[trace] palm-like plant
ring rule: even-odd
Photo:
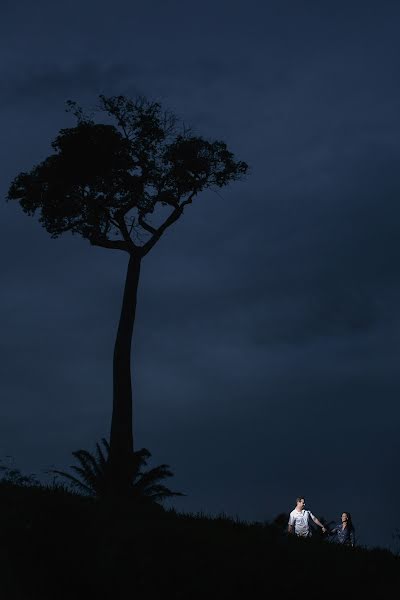
[[[117,496],[119,487],[115,479],[114,471],[111,467],[110,456],[110,446],[107,440],[103,437],[102,442],[104,449],[102,449],[100,444],[96,442],[96,451],[95,455],[83,449],[72,452],[79,464],[70,466],[76,475],[71,474],[67,472],[56,470],[50,472],[67,479],[76,488],[85,494],[101,498]],[[183,496],[184,494],[172,491],[160,482],[164,479],[174,475],[167,464],[162,464],[154,468],[145,471],[141,470],[146,466],[151,454],[147,449],[143,448],[133,453],[130,466],[130,487],[128,496],[133,500],[141,502],[156,503],[173,496]]]

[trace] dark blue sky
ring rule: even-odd
[[[400,299],[399,268],[400,45],[398,37],[400,8],[397,2],[356,2],[162,1],[67,2],[3,2],[0,6],[1,93],[1,193],[4,198],[12,178],[45,158],[59,129],[74,123],[63,107],[68,98],[93,107],[98,94],[144,94],[177,113],[200,134],[225,140],[238,157],[252,166],[246,182],[198,198],[144,261],[139,299],[134,362],[137,397],[135,427],[138,445],[151,449],[155,463],[168,462],[176,473],[172,486],[189,494],[174,503],[179,509],[236,515],[245,519],[265,520],[292,508],[297,494],[304,494],[312,511],[333,520],[344,510],[352,511],[361,543],[391,546],[394,529],[400,526],[397,506],[399,494]],[[24,215],[17,205],[1,203],[1,357],[0,456],[11,455],[23,470],[38,473],[51,465],[68,466],[72,449],[91,447],[108,432],[111,406],[111,361],[126,265],[124,255],[93,247],[77,238],[51,239],[35,220]]]

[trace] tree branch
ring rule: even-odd
[[[147,231],[153,234],[154,234],[158,231],[156,229],[146,222],[145,222],[142,214],[140,212],[139,214],[138,221],[141,227]]]
[[[132,220],[130,224],[129,235],[130,237],[135,224],[135,219],[136,218],[132,217]]]
[[[109,220],[112,225],[117,229],[119,229],[119,225],[116,220],[115,220],[111,217],[109,217]]]
[[[183,201],[180,205],[180,206],[183,210],[184,206],[185,206],[191,203],[192,203],[194,197],[197,193],[197,191],[193,192],[192,193],[187,200]]]
[[[142,252],[142,256],[144,256],[150,251],[160,238],[168,227],[169,227],[175,222],[176,222],[183,213],[183,210],[185,206],[191,203],[193,199],[197,192],[192,192],[188,199],[184,201],[177,207],[173,211],[160,227],[155,230],[152,228],[154,231],[152,238],[141,247]]]
[[[117,240],[113,241],[106,238],[94,238],[90,240],[91,245],[96,246],[102,247],[110,249],[122,250],[130,253],[131,251],[126,242],[121,240]]]
[[[131,238],[130,234],[128,230],[124,215],[126,214],[125,209],[124,211],[118,212],[115,216],[116,222],[118,223],[118,227],[123,237],[124,241],[128,247],[131,253],[137,250],[138,248],[134,243]]]

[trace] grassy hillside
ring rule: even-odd
[[[350,592],[377,598],[397,597],[400,589],[400,559],[387,551],[344,548],[318,540],[300,540],[284,535],[273,525],[237,523],[229,519],[214,519],[178,514],[161,510],[136,509],[126,506],[114,507],[72,494],[60,488],[51,489],[39,486],[23,486],[2,482],[0,486],[0,561],[1,567],[0,594],[2,600],[65,599],[173,598],[177,599],[286,598],[346,598]]]

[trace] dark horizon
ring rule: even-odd
[[[358,3],[307,3],[207,2],[191,11],[182,1],[148,6],[117,0],[112,13],[108,4],[89,1],[83,7],[72,1],[67,8],[44,1],[42,11],[22,0],[17,7],[6,1],[0,11],[3,92],[1,96],[3,200],[13,177],[44,160],[58,131],[75,123],[64,109],[69,98],[90,109],[100,94],[146,95],[177,114],[200,135],[225,140],[237,157],[251,165],[247,180],[199,197],[143,262],[132,366],[136,385],[136,446],[150,448],[154,463],[167,462],[176,474],[170,486],[188,494],[172,503],[179,510],[223,513],[249,520],[269,520],[293,508],[296,496],[303,494],[315,515],[338,521],[342,511],[351,511],[360,544],[395,546],[392,535],[400,525],[397,514],[399,442],[397,433],[399,416],[399,252],[396,227],[399,215],[399,43],[397,33],[400,7],[391,2],[365,3],[361,13]],[[2,292],[0,300],[2,323],[0,459],[13,455],[16,466],[26,473],[71,465],[71,452],[79,448],[94,449],[95,442],[109,434],[112,386],[112,353],[127,261],[122,254],[92,247],[76,236],[52,240],[36,219],[25,216],[16,203],[2,201]]]

